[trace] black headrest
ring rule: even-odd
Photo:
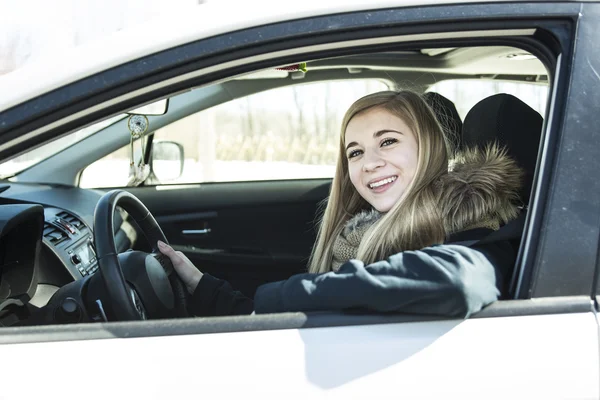
[[[523,168],[525,173],[522,199],[524,203],[528,203],[533,180],[543,124],[543,119],[541,115],[518,98],[508,94],[497,94],[484,99],[479,102],[468,112],[464,122],[461,147],[483,147],[487,144],[495,141],[499,144],[506,147],[509,155]]]
[[[461,135],[463,127],[463,123],[454,103],[447,98],[435,92],[428,92],[423,95],[424,99],[433,110],[440,124],[444,130],[446,135],[452,146],[451,151],[450,158],[453,157],[461,141]]]

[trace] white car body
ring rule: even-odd
[[[505,399],[593,399],[598,397],[597,325],[593,315],[589,314],[554,315],[358,326],[155,337],[132,339],[122,338],[25,344],[2,346],[4,358],[16,361],[2,371],[12,384],[2,390],[5,399],[22,398],[22,389],[26,382],[15,371],[31,369],[27,353],[54,367],[52,372],[36,369],[41,375],[40,382],[27,390],[27,398],[49,398],[74,399],[90,389],[90,381],[85,379],[70,381],[67,389],[55,390],[56,378],[72,368],[69,360],[85,354],[93,368],[103,372],[92,391],[85,396],[90,399],[123,398],[219,397],[304,398],[426,398]],[[567,341],[571,346],[556,345]]]
[[[226,317],[220,323],[232,326],[210,332],[216,319],[200,319],[196,322],[174,321],[102,323],[66,326],[54,331],[45,327],[25,328],[0,328],[0,400],[30,399],[187,398],[299,398],[412,398],[513,399],[600,399],[600,339],[595,300],[584,292],[563,300],[577,305],[554,308],[555,296],[517,300],[530,310],[511,316],[511,300],[491,306],[483,316],[461,320],[407,318],[406,322],[382,318],[374,322],[345,323],[306,327],[298,326],[305,316],[301,313],[284,314],[281,318],[290,318],[297,327],[277,325],[277,316]],[[95,74],[143,57],[192,42],[249,28],[298,19],[358,11],[405,7],[453,6],[453,1],[321,1],[281,2],[264,5],[254,2],[237,3],[211,2],[182,15],[170,15],[129,32],[119,32],[108,39],[54,58],[46,63],[33,64],[0,78],[0,113],[36,97]],[[52,129],[151,89],[146,88],[60,119],[16,138],[0,143],[1,151]],[[275,328],[251,328],[257,324],[274,322]],[[225,67],[218,64],[211,72]]]

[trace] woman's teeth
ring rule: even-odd
[[[372,189],[394,182],[397,178],[397,176],[393,176],[370,184],[368,186]]]

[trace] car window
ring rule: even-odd
[[[126,114],[120,114],[76,131],[66,136],[29,151],[17,157],[11,159],[4,162],[0,163],[0,178],[6,178],[12,176],[56,154],[70,146],[101,130],[126,117]]]
[[[339,128],[343,114],[355,99],[370,93],[388,89],[384,81],[374,80],[347,80],[302,84],[274,89],[244,97],[192,114],[155,132],[153,141],[173,141],[183,146],[185,159],[182,174],[176,179],[154,179],[153,183],[162,184],[181,183],[248,181],[257,181],[287,179],[333,178],[336,159]],[[83,171],[80,181],[80,187],[124,187],[128,180],[129,144],[95,162]]]
[[[429,87],[427,92],[436,92],[444,96],[453,101],[460,116],[463,121],[470,109],[476,104],[483,99],[496,94],[503,93],[514,95],[538,112],[543,116],[545,115],[549,86],[545,83],[519,82],[492,80],[455,79],[457,80],[446,80],[438,82]]]

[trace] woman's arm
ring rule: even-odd
[[[190,303],[188,305],[190,313],[196,316],[211,316],[228,315],[249,314],[253,312],[253,301],[238,291],[235,291],[228,282],[216,278],[208,274],[204,274],[180,251],[175,251],[172,247],[161,241],[158,241],[158,247],[161,252],[169,258],[176,272],[184,283],[188,291],[192,296]]]
[[[337,310],[357,308],[388,312],[392,311],[419,314],[429,314],[465,318],[498,299],[505,286],[505,280],[514,264],[516,254],[509,242],[502,241],[479,246],[469,247],[458,245],[439,245],[416,251],[405,251],[368,266],[357,260],[348,261],[336,272],[321,274],[298,274],[286,280],[262,285],[257,289],[254,302],[235,290],[225,281],[203,274],[193,293],[190,312],[198,316],[251,314],[254,309],[257,313],[271,313],[293,311]],[[161,250],[173,260],[177,254]]]
[[[252,300],[244,295],[240,292],[233,289],[229,283],[223,280],[219,279],[205,273],[200,280],[192,296],[189,306],[189,312],[196,316],[214,316],[251,314],[254,310],[254,305]]]
[[[472,248],[458,245],[439,245],[416,251],[406,251],[392,256],[385,260],[366,266],[356,259],[345,263],[338,271],[321,274],[302,274],[294,276],[285,281],[270,283],[260,286],[255,295],[254,306],[257,313],[268,313],[290,311],[336,310],[358,308],[387,312],[392,311],[422,314],[431,314],[465,318],[498,299],[505,285],[504,281],[515,262],[515,251],[508,242],[496,242]]]

